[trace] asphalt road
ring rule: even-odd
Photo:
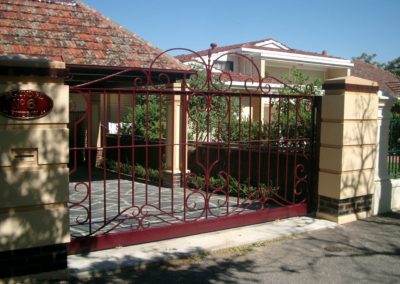
[[[333,229],[326,229],[288,239],[215,252],[209,255],[202,255],[174,261],[142,270],[134,269],[126,269],[119,271],[97,272],[91,279],[70,281],[78,283],[224,283],[400,283],[400,213],[392,213],[383,216],[373,217],[337,227]]]

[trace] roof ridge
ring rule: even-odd
[[[215,49],[217,50],[222,49],[224,49],[221,51],[228,49],[240,47],[246,45],[253,45],[257,43],[269,40],[273,40],[287,47],[287,46],[272,38],[267,38],[265,39],[253,41],[243,42],[241,43],[231,44],[220,46],[217,45]],[[200,54],[203,53],[208,52],[209,49],[205,49],[198,51],[194,51]],[[186,54],[181,54],[183,55],[177,55],[176,57],[184,56]]]

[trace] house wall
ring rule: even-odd
[[[265,74],[269,76],[271,76],[280,79],[285,75],[289,74],[290,72],[290,68],[288,67],[273,67],[268,65],[268,62],[265,67]]]
[[[108,122],[117,123],[122,121],[132,108],[132,96],[130,95],[121,95],[115,94],[109,93],[111,94],[107,94],[107,120]],[[103,100],[101,106],[101,110],[104,110]],[[104,122],[104,115],[102,115],[103,119]],[[119,115],[117,114],[120,113]]]

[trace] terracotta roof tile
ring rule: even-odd
[[[354,76],[378,82],[380,89],[392,94],[393,95],[400,96],[400,89],[396,88],[400,86],[400,77],[395,75],[376,66],[362,61],[356,60],[353,62],[354,66],[351,71],[352,76]]]
[[[33,0],[0,0],[0,55],[10,56],[18,54],[37,57],[44,57],[55,60],[63,59],[68,64],[78,64],[125,67],[148,67],[153,59],[162,51],[130,32],[106,18],[96,11],[79,2],[74,6],[55,3],[68,0],[47,0],[43,1]],[[161,68],[187,70],[187,67],[171,56],[166,55],[154,67]]]

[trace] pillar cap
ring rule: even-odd
[[[69,72],[66,68],[65,62],[55,61],[44,58],[31,57],[20,55],[16,55],[14,56],[0,56],[0,76],[29,76],[40,77],[61,78],[65,79],[69,76]]]
[[[16,55],[12,56],[0,56],[0,66],[21,67],[42,68],[61,69],[65,69],[66,67],[65,63],[60,61],[55,61],[45,58],[32,57],[23,55]]]
[[[323,89],[328,90],[343,90],[352,92],[375,93],[375,94],[379,91],[379,87],[377,82],[368,80],[362,78],[351,76],[346,77],[342,77],[330,79],[326,80],[323,85]]]
[[[356,85],[369,86],[378,86],[378,83],[374,81],[372,81],[365,79],[353,76],[348,76],[346,77],[342,77],[330,79],[328,79],[323,83],[326,84],[336,84],[340,83]]]

